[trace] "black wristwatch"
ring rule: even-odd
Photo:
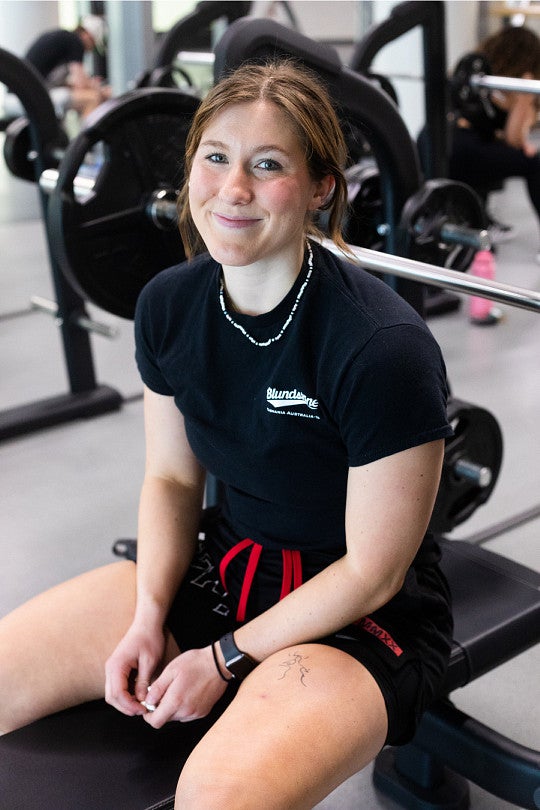
[[[259,664],[247,654],[239,649],[236,645],[232,631],[224,635],[219,641],[220,648],[224,658],[226,668],[236,680],[241,681]]]

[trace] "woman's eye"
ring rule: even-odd
[[[207,154],[206,158],[209,162],[221,164],[226,162],[226,158],[224,154],[218,153],[212,153],[208,155]]]
[[[256,164],[256,168],[262,169],[265,171],[277,171],[281,169],[281,165],[276,161],[272,159],[263,159]]]

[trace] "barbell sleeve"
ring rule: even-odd
[[[440,237],[441,241],[447,244],[459,245],[474,248],[478,251],[486,250],[490,250],[491,246],[491,239],[489,233],[486,229],[477,229],[471,228],[461,225],[456,225],[449,223],[445,223],[440,230]]]
[[[457,460],[453,466],[454,474],[459,478],[464,478],[469,480],[476,484],[481,488],[485,488],[489,486],[492,480],[492,472],[490,468],[462,458]]]
[[[515,78],[500,76],[496,76],[481,74],[474,74],[470,76],[469,82],[471,87],[478,87],[487,89],[536,94],[540,94],[540,80],[530,79]]]
[[[168,230],[176,226],[177,220],[176,195],[169,191],[163,189],[153,193],[146,207],[146,212],[155,226],[161,230]]]

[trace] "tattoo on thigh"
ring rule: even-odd
[[[310,671],[303,662],[309,657],[296,652],[292,652],[287,660],[283,662],[279,666],[284,668],[283,674],[278,679],[284,679],[286,675],[292,671],[298,672],[301,684],[307,687],[308,684],[306,683],[305,678]]]

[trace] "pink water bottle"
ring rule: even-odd
[[[477,296],[470,296],[469,309],[470,319],[472,323],[484,325],[496,323],[500,318],[500,313],[490,300]],[[495,263],[493,255],[490,250],[481,250],[476,253],[469,271],[472,275],[482,278],[493,280],[495,276]]]

